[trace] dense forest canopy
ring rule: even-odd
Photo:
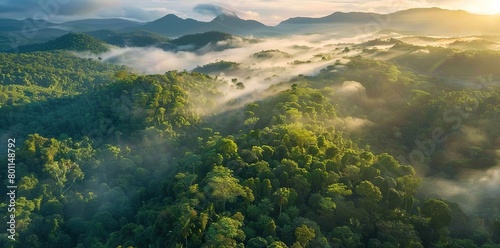
[[[254,88],[251,77],[237,75],[249,65],[223,60],[199,66],[193,71],[171,71],[149,75],[138,73],[132,69],[56,48],[22,53],[0,53],[0,122],[1,150],[7,150],[7,139],[16,138],[16,241],[1,233],[1,247],[413,247],[500,247],[500,200],[497,189],[500,152],[500,131],[498,121],[500,110],[500,56],[498,50],[456,49],[463,43],[454,43],[453,47],[421,46],[391,39],[331,47],[329,53],[316,53],[306,64],[326,65],[315,73],[293,76],[291,80],[265,81],[267,87]],[[268,49],[249,53],[257,62],[285,58],[291,66],[303,66],[291,51],[313,49],[305,45],[284,49]],[[7,209],[7,187],[1,187],[1,209]],[[474,197],[463,197],[450,191],[468,188]],[[188,36],[176,41],[184,45],[196,36]],[[223,33],[210,33],[217,39],[228,38]],[[135,38],[145,33],[136,33],[119,38]],[[1,166],[0,173],[7,176],[7,166]],[[10,216],[2,214],[2,222],[7,223]],[[157,37],[152,42],[168,42]],[[286,69],[272,68],[276,74]],[[231,73],[231,79],[224,77],[224,72]]]

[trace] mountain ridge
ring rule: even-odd
[[[387,14],[383,14],[371,12],[343,12],[337,11],[322,17],[294,17],[286,19],[274,26],[266,25],[258,21],[242,19],[236,15],[221,14],[208,21],[201,21],[190,18],[182,18],[174,14],[169,14],[152,21],[143,23],[122,18],[90,19],[77,20],[59,23],[44,22],[42,27],[37,28],[37,37],[42,37],[46,40],[50,38],[55,38],[64,33],[73,32],[91,32],[106,29],[122,33],[127,33],[137,31],[146,31],[173,38],[179,37],[190,34],[203,33],[213,31],[228,33],[240,36],[278,36],[290,34],[299,34],[337,32],[352,33],[351,30],[365,30],[367,26],[403,33],[413,33],[419,35],[457,35],[500,34],[500,14],[494,15],[483,15],[471,13],[463,10],[452,10],[433,7],[434,8],[415,8],[397,11]],[[42,20],[28,20],[0,19],[0,34],[14,33],[22,36],[23,26],[27,23],[41,23]]]
[[[171,37],[178,37],[189,34],[197,33],[201,33],[213,31],[229,33],[236,35],[248,35],[271,31],[272,27],[266,25],[254,20],[244,20],[235,15],[230,15],[222,14],[217,16],[209,22],[198,21],[190,18],[184,19],[173,14],[169,14],[162,17],[137,28],[152,32],[156,32]]]
[[[471,13],[463,10],[452,10],[433,7],[431,8],[413,8],[394,12],[386,14],[381,14],[370,12],[335,12],[329,15],[317,18],[309,17],[294,17],[283,21],[276,26],[279,29],[287,29],[292,31],[311,32],[320,32],[336,31],[335,26],[329,27],[319,27],[319,25],[358,25],[357,29],[370,26],[385,29],[390,29],[402,32],[413,32],[417,34],[432,35],[470,35],[479,33],[490,34],[499,34],[500,30],[496,27],[500,26],[500,15],[484,15]],[[318,27],[311,27],[314,25],[318,25]]]
[[[18,51],[24,52],[45,51],[62,50],[77,51],[79,52],[88,51],[92,53],[98,53],[105,52],[109,50],[108,44],[89,35],[82,33],[75,33],[71,32],[52,40],[44,43],[40,43],[29,45],[20,46]]]

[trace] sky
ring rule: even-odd
[[[276,25],[287,18],[300,16],[315,17],[322,17],[337,11],[348,12],[358,11],[365,12],[390,13],[400,10],[419,7],[439,7],[449,9],[460,9],[479,14],[489,14],[500,13],[500,0],[376,0],[372,1],[350,0],[244,0],[218,1],[180,0],[39,0],[0,0],[0,18],[7,18],[22,19],[26,18],[43,19],[54,22],[69,20],[89,18],[108,18],[115,17],[131,19],[142,21],[150,21],[161,17],[167,14],[174,14],[184,18],[191,18],[203,21],[208,21],[214,18],[216,14],[225,13],[233,13],[244,19],[253,19],[268,25]]]

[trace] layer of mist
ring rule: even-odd
[[[370,34],[341,39],[339,35],[299,35],[281,38],[269,38],[261,39],[257,42],[246,42],[237,39],[211,44],[194,51],[166,51],[156,47],[142,48],[114,48],[108,52],[92,56],[88,55],[83,56],[96,58],[100,57],[105,61],[127,66],[139,73],[152,74],[162,74],[167,71],[176,70],[192,71],[205,65],[227,62],[235,63],[237,66],[228,70],[213,71],[208,73],[228,82],[222,89],[226,97],[219,100],[222,105],[234,99],[241,99],[240,104],[231,107],[239,107],[248,102],[263,99],[277,90],[269,91],[269,87],[285,82],[300,75],[314,76],[328,66],[336,64],[340,70],[350,57],[362,54],[364,49],[374,49],[389,51],[394,44],[383,44],[392,42],[388,38],[396,38],[408,44],[420,46],[435,46],[456,48],[471,45],[486,45],[490,49],[498,48],[499,37],[468,37],[462,38],[407,36],[395,33],[378,35]],[[422,181],[420,195],[428,197],[436,197],[459,203],[468,212],[477,214],[485,200],[499,198],[500,176],[500,162],[498,166],[484,170],[471,170],[470,173],[460,175],[459,179],[450,179],[434,176],[426,178]],[[343,101],[350,101],[361,107],[382,113],[387,110],[385,99],[367,96],[367,90],[362,83],[354,81],[346,81],[340,85],[333,86],[334,94],[331,96]],[[352,133],[358,133],[378,124],[383,118],[383,113],[378,120],[368,119],[348,112],[331,122],[342,130]],[[480,145],[486,138],[478,134],[474,127],[462,127],[463,139],[469,145]],[[461,159],[455,147],[448,147],[445,155],[447,159]],[[387,60],[400,56],[406,52],[393,51],[376,58]],[[375,38],[386,39],[378,44],[363,47],[358,44]],[[423,48],[413,53],[429,54],[429,49]],[[229,44],[231,48],[218,49]],[[230,109],[226,106],[219,111]],[[493,42],[484,42],[487,38]],[[500,151],[496,152],[500,160]],[[238,88],[236,82],[242,83]]]
[[[227,94],[226,100],[229,100],[265,90],[270,86],[281,82],[285,82],[299,75],[316,75],[322,69],[329,65],[334,64],[336,60],[342,60],[346,56],[353,56],[358,54],[362,51],[353,51],[347,52],[342,49],[359,38],[335,39],[331,36],[323,35],[304,35],[284,38],[274,38],[262,39],[257,42],[246,42],[240,39],[235,39],[209,44],[195,51],[167,51],[154,47],[140,48],[136,47],[114,48],[108,52],[96,55],[80,54],[82,56],[96,59],[100,57],[104,61],[127,66],[134,69],[137,73],[152,74],[162,74],[167,71],[176,70],[180,71],[185,70],[190,71],[205,65],[222,61],[234,62],[239,65],[237,70],[209,73],[213,76],[230,81],[234,79],[244,84],[244,88],[235,91],[233,85],[229,85],[227,89],[220,89]],[[231,48],[221,50],[220,48],[229,44]],[[290,56],[278,56],[285,53]]]

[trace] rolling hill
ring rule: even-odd
[[[191,34],[182,36],[167,42],[157,45],[157,47],[161,48],[166,51],[195,51],[199,53],[203,53],[207,51],[219,51],[231,48],[239,47],[245,42],[255,42],[255,40],[247,39],[227,33],[215,31],[210,31],[208,32]],[[206,47],[206,48],[203,52],[202,49]]]
[[[154,21],[148,23],[143,26],[136,28],[138,30],[144,30],[157,33],[171,37],[176,37],[181,36],[185,34],[201,32],[202,30],[203,22],[198,21],[193,19],[183,19],[173,14],[170,14]]]
[[[128,30],[143,25],[143,23],[124,19],[118,18],[110,18],[108,19],[88,19],[72,21],[61,23],[59,27],[62,29],[68,29],[74,32],[87,32],[94,31],[102,29],[123,30]]]
[[[269,32],[273,31],[273,28],[267,26],[257,21],[251,20],[244,20],[234,15],[227,15],[223,14],[218,16],[210,22],[208,24],[205,28],[228,33],[239,35],[257,34],[264,32]]]
[[[307,17],[296,17],[290,18],[280,23],[279,25],[302,24],[311,24],[332,23],[357,23],[371,21],[372,18],[382,16],[382,15],[374,13],[352,12],[348,13],[342,12],[336,12],[332,14],[324,17],[317,18]]]
[[[22,52],[45,51],[62,50],[76,51],[80,52],[87,51],[93,53],[97,53],[104,52],[109,50],[108,46],[103,42],[89,35],[81,33],[69,33],[53,40],[44,43],[40,43],[29,45],[20,46],[18,51]]]
[[[216,31],[212,31],[208,32],[186,35],[178,38],[171,41],[171,44],[178,46],[192,46],[196,50],[203,47],[210,43],[214,44],[221,41],[228,40],[234,38],[234,36],[230,34]]]
[[[158,35],[158,34],[146,31],[137,31],[126,33],[120,33],[115,31],[109,30],[97,30],[99,31],[88,32],[87,34],[101,40],[113,45],[121,47],[143,47],[154,46],[165,43],[169,43],[170,39],[164,36]]]

